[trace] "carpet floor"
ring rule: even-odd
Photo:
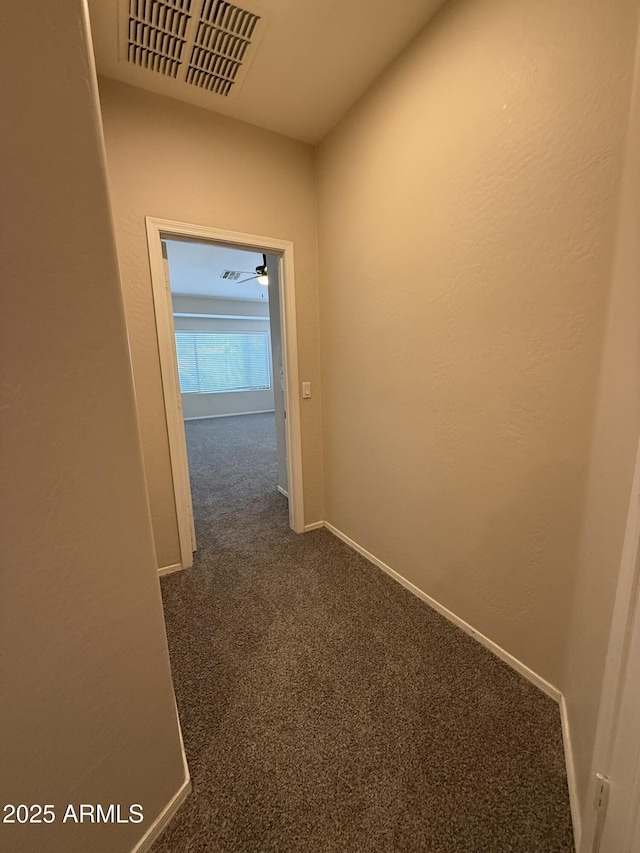
[[[176,695],[194,790],[153,849],[157,853],[200,851],[269,852],[398,851],[428,853],[551,853],[574,850],[558,706],[502,662],[324,529],[298,536],[288,528],[287,500],[277,492],[274,416],[263,414],[189,422],[187,436],[198,547],[193,569],[161,578]]]

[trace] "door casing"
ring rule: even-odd
[[[640,803],[640,686],[638,680],[640,660],[640,446],[639,442],[630,501],[604,676],[585,821],[580,853],[633,853],[636,849]],[[597,773],[604,777],[608,784],[608,798],[596,809],[598,783]]]
[[[304,514],[298,356],[294,274],[294,247],[291,241],[150,217],[145,217],[161,373],[181,558],[181,568],[189,568],[193,562],[193,520],[184,424],[178,376],[171,292],[166,278],[161,244],[163,238],[179,237],[211,242],[233,248],[277,255],[279,259],[279,294],[282,328],[282,344],[285,379],[286,423],[289,487],[289,521],[291,529],[298,533],[304,533]]]

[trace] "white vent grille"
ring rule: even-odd
[[[187,71],[186,79],[189,83],[226,96],[230,93],[235,82],[244,57],[260,17],[253,13],[242,9],[224,0],[204,0]]]
[[[175,78],[179,71],[186,41],[187,26],[191,17],[190,12],[191,0],[129,0],[128,37],[127,52],[128,60],[147,69]]]
[[[221,277],[223,279],[236,281],[240,279],[243,273],[239,271],[226,270],[222,272]]]
[[[143,68],[178,80],[225,97],[235,94],[252,58],[262,34],[264,19],[262,15],[223,0],[123,0],[123,22],[122,57]]]

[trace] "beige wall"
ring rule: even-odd
[[[0,803],[54,804],[58,815],[54,825],[1,825],[0,848],[25,853],[116,853],[131,850],[181,785],[184,775],[139,442],[124,318],[108,197],[95,81],[81,0],[59,0],[52,17],[37,0],[22,0],[3,16],[0,48],[7,67],[21,70],[3,90],[3,121],[8,132],[2,134],[2,187],[0,264],[2,332],[2,511],[0,518],[3,554],[0,636],[2,654]],[[66,803],[102,803],[143,804],[143,824],[101,825],[61,823]]]
[[[598,708],[597,693],[607,648],[608,620],[616,590],[617,572],[620,559],[640,430],[640,239],[640,158],[640,53],[637,53],[631,115],[624,169],[612,285],[601,367],[580,553],[580,570],[577,579],[568,649],[562,681],[567,703],[582,798],[584,802]],[[597,767],[598,772],[606,771],[606,767]]]
[[[316,391],[308,406],[301,407],[305,518],[307,524],[323,518],[318,325],[315,195],[312,149],[306,145],[207,111],[105,79],[100,84],[110,183],[141,427],[145,463],[159,566],[179,563],[179,549],[160,376],[144,220],[146,215],[294,241],[300,377],[313,382]]]
[[[583,583],[582,535],[598,379],[612,268],[618,186],[630,90],[636,14],[636,0],[594,0],[583,13],[569,0],[512,3],[507,0],[453,0],[319,147],[319,228],[326,519],[559,688],[573,687],[572,701],[585,757],[591,742],[616,565],[593,567],[572,629],[573,604]],[[610,441],[625,433],[615,488],[619,510],[633,468],[627,466],[637,407],[637,386],[627,407],[633,420],[607,434]],[[594,573],[611,571],[599,594]],[[607,556],[615,555],[620,525],[619,520]],[[584,631],[594,631],[594,642],[577,638]],[[587,762],[580,761],[581,791]],[[600,505],[599,532],[607,516]],[[569,651],[572,674],[564,668]]]

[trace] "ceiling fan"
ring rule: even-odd
[[[257,280],[259,284],[266,287],[269,283],[267,273],[267,267],[266,254],[262,254],[263,261],[262,265],[255,266],[255,274],[250,276],[250,277],[238,282],[239,285],[252,280]]]

